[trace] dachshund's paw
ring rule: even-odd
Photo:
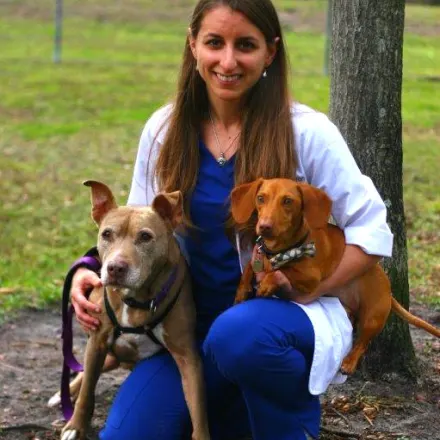
[[[355,371],[356,370],[359,359],[358,358],[352,357],[347,356],[343,361],[341,366],[340,368],[340,372],[345,375],[352,375]]]
[[[237,294],[234,300],[234,304],[238,304],[243,302],[247,300],[249,296],[247,292],[243,293],[245,294],[237,292]]]
[[[258,297],[269,297],[273,295],[277,292],[278,288],[278,286],[270,282],[265,282],[265,280],[263,280],[260,284],[257,290],[256,295]]]
[[[245,286],[239,285],[238,289],[237,290],[234,302],[234,304],[238,304],[245,301],[250,298],[251,294],[252,294],[252,290],[250,286]]]

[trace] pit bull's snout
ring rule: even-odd
[[[125,261],[121,260],[116,260],[108,263],[107,268],[107,272],[109,280],[110,281],[116,282],[121,281],[125,279],[128,273],[129,269],[129,265]]]

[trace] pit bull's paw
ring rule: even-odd
[[[62,431],[61,436],[61,440],[85,440],[86,436],[85,429],[75,427],[73,423],[69,422],[67,424]]]
[[[61,397],[59,392],[57,392],[50,398],[47,404],[48,407],[54,407],[58,406],[61,402]]]

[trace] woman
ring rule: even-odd
[[[361,174],[339,132],[326,116],[290,100],[285,47],[277,14],[270,0],[200,0],[194,10],[186,44],[175,103],[158,110],[148,121],[142,134],[128,204],[149,204],[156,192],[180,189],[185,196],[188,233],[179,237],[190,266],[197,311],[197,334],[203,357],[212,439],[237,439],[250,434],[254,440],[306,439],[306,434],[316,438],[319,432],[320,414],[319,396],[330,383],[345,380],[337,374],[341,362],[351,345],[352,327],[338,298],[320,297],[345,284],[385,256],[391,256],[392,236],[386,223],[386,209],[371,181]],[[334,275],[320,285],[316,300],[306,305],[274,299],[257,299],[232,307],[235,292],[241,273],[240,268],[249,258],[249,250],[234,247],[226,236],[225,226],[228,222],[228,197],[233,186],[262,176],[295,178],[306,181],[325,190],[334,201],[333,216],[345,233],[347,244],[343,258]],[[161,354],[138,364],[121,387],[110,411],[101,439],[153,439],[170,440],[188,438],[191,428],[177,369],[168,354]],[[96,307],[84,298],[86,289],[101,283],[92,271],[81,269],[75,274],[71,295],[78,319],[84,327],[91,329],[100,324],[86,313]],[[279,275],[280,288],[291,289],[284,277]]]

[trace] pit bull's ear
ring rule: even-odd
[[[157,195],[153,201],[152,206],[155,211],[159,213],[162,218],[170,221],[174,229],[182,223],[183,219],[183,197],[181,191],[176,191],[169,193],[162,193]]]
[[[298,186],[300,192],[303,200],[304,210],[304,216],[308,223],[313,228],[323,228],[328,223],[331,213],[332,205],[332,201],[324,191],[308,184],[300,183]]]
[[[96,181],[89,180],[82,183],[86,186],[89,186],[91,189],[91,196],[92,208],[91,215],[96,224],[99,226],[102,220],[109,211],[118,208],[111,190],[104,184]]]
[[[241,184],[233,189],[231,193],[231,211],[234,221],[238,224],[245,224],[250,218],[255,209],[255,201],[256,195],[263,182],[262,177],[250,183]]]

